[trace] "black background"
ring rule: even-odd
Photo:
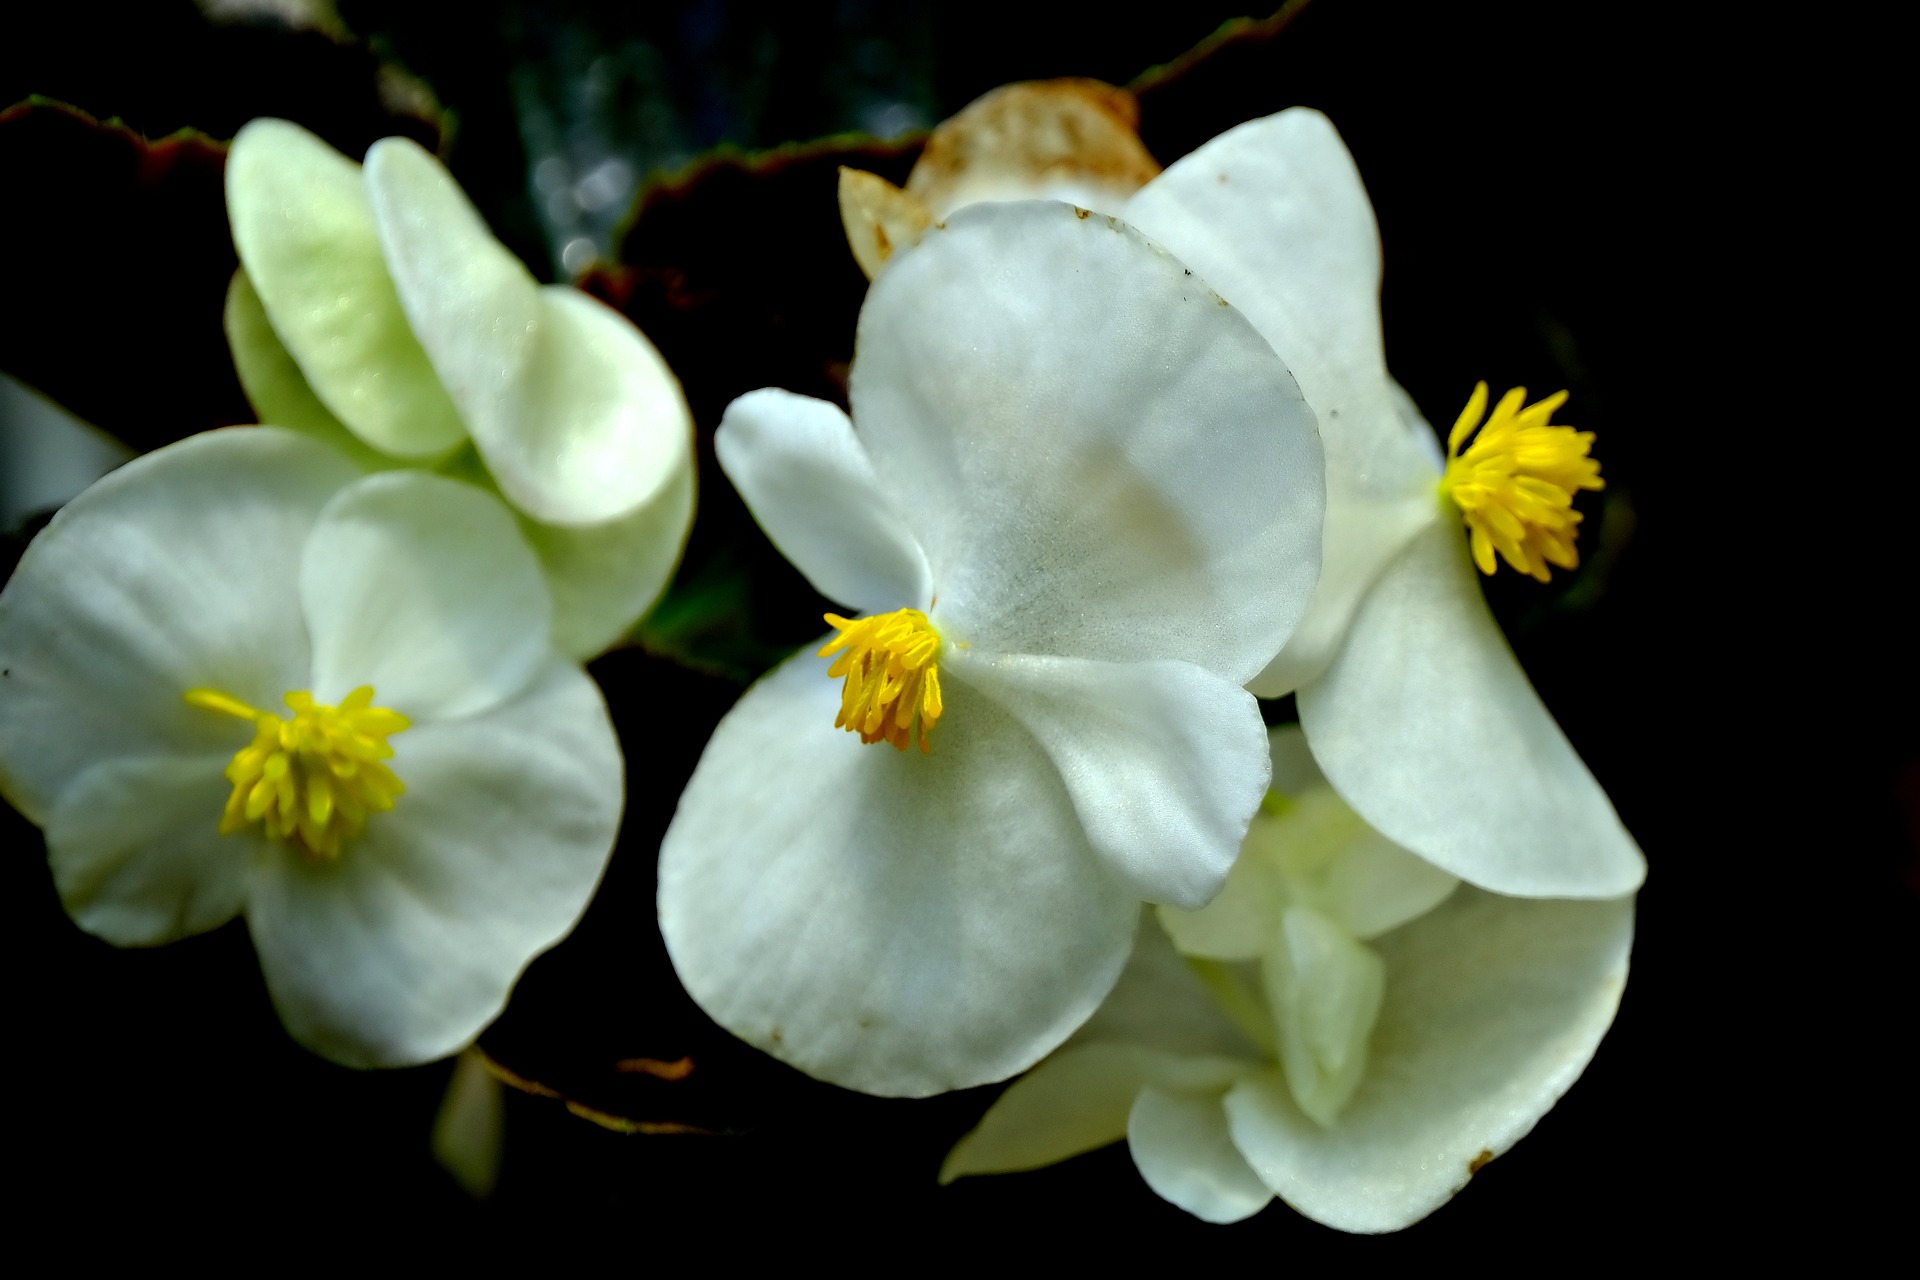
[[[1913,997],[1920,775],[1912,660],[1911,412],[1892,326],[1868,327],[1840,284],[1898,306],[1871,31],[1769,30],[1747,9],[1317,0],[1273,39],[1243,42],[1143,95],[1143,137],[1165,163],[1239,120],[1303,102],[1334,118],[1367,178],[1386,244],[1389,364],[1432,421],[1449,422],[1475,379],[1574,392],[1564,419],[1595,432],[1610,489],[1590,513],[1582,574],[1547,591],[1505,574],[1488,592],[1528,672],[1650,856],[1631,981],[1616,1025],[1582,1080],[1528,1137],[1422,1225],[1383,1240],[1340,1237],[1277,1206],[1236,1229],[1205,1228],[1147,1192],[1121,1146],[1036,1173],[934,1186],[939,1158],[993,1096],[987,1089],[914,1104],[849,1096],[728,1046],[675,988],[651,920],[653,842],[733,685],[631,649],[596,662],[636,776],[622,848],[576,936],[535,964],[485,1046],[506,1064],[611,1110],[726,1130],[729,1136],[619,1136],[577,1120],[548,1098],[509,1096],[505,1175],[492,1201],[474,1205],[429,1160],[425,1142],[447,1067],[355,1074],[288,1042],[269,1006],[242,925],[156,951],[116,951],[74,930],[53,895],[36,831],[0,813],[6,1093],[18,1225],[105,1247],[216,1252],[263,1231],[305,1251],[398,1230],[443,1248],[512,1238],[632,1259],[779,1254],[907,1266],[972,1256],[1025,1259],[1185,1242],[1240,1245],[1263,1265],[1437,1251],[1478,1266],[1657,1243],[1669,1229],[1741,1249],[1816,1227],[1863,1228],[1910,1195]],[[126,145],[58,122],[0,133],[0,365],[145,445],[246,415],[224,363],[217,304],[230,268],[214,158],[187,156],[151,208],[113,199]],[[713,173],[645,204],[621,265],[590,284],[627,307],[681,372],[706,432],[730,395],[769,383],[830,395],[862,289],[830,208],[832,163]],[[155,137],[192,125],[220,139],[258,113],[301,119],[349,151],[400,128],[371,94],[374,58],[363,46],[204,26],[187,5],[10,7],[0,45],[0,105],[37,91]],[[934,86],[943,113],[1006,80],[1080,73],[1123,83],[1205,37],[1227,13],[1191,4],[1148,17],[997,1],[931,10]],[[509,241],[543,271],[506,84],[499,7],[345,3],[347,21],[428,81],[460,117],[449,160]],[[759,639],[797,643],[818,626],[810,594],[765,554],[712,469],[687,570],[746,566]],[[730,23],[764,21],[789,37],[779,116],[802,138],[831,126],[807,87],[807,47],[850,8],[733,5]],[[606,1063],[692,1053],[700,1067],[683,1085],[611,1079]],[[797,283],[749,288],[759,262],[795,265]],[[616,26],[637,10],[558,5]],[[791,217],[747,215],[736,188]],[[869,157],[898,178],[912,154]]]

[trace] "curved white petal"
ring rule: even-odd
[[[1158,1195],[1206,1222],[1223,1223],[1242,1221],[1263,1209],[1274,1196],[1233,1146],[1220,1097],[1177,1094],[1149,1086],[1139,1092],[1128,1119],[1127,1132],[1130,1153],[1143,1179]]]
[[[63,791],[85,768],[117,757],[232,752],[246,744],[245,726],[226,716],[190,707],[182,699],[190,688],[212,687],[264,709],[278,709],[283,693],[307,686],[309,649],[295,582],[300,555],[319,512],[336,491],[360,474],[344,457],[292,431],[246,427],[199,434],[130,462],[74,498],[29,546],[0,600],[0,791],[31,819],[44,825]]]
[[[1358,601],[1393,553],[1434,516],[1430,431],[1418,418],[1407,422],[1384,363],[1379,308],[1381,260],[1378,232],[1360,175],[1332,125],[1319,112],[1297,108],[1230,129],[1172,166],[1129,200],[1121,215],[1176,254],[1245,315],[1287,363],[1318,418],[1326,456],[1328,494],[1320,587],[1287,648],[1250,686],[1260,697],[1279,697],[1316,675],[1330,658]]]
[[[1236,684],[1191,663],[1167,661],[1115,663],[1068,658],[989,654],[949,647],[942,654],[943,674],[980,690],[1027,728],[1057,768],[1092,847],[1137,898],[1196,908],[1217,894],[1239,850],[1248,823],[1267,788],[1269,773],[1264,730],[1256,701]]]
[[[847,415],[833,404],[775,389],[764,389],[736,399],[727,409],[713,443],[720,464],[769,538],[823,596],[862,612],[883,612],[905,607],[925,609],[931,600],[931,581],[926,559],[896,508],[895,496],[882,487]]]
[[[841,691],[809,648],[754,686],[718,726],[680,801],[661,848],[659,904],[662,931],[682,983],[710,1016],[742,1039],[818,1077],[870,1093],[919,1096],[1001,1079],[1038,1061],[1092,1013],[1126,960],[1138,913],[1138,900],[1112,877],[1088,845],[1056,769],[1029,735],[985,697],[953,681],[928,755],[869,744],[833,726]]]
[[[263,840],[255,833],[217,834],[230,786],[223,774],[230,754],[125,758],[100,763],[82,773],[62,794],[46,826],[47,851],[54,882],[69,915],[85,930],[119,946],[144,946],[168,942],[218,927],[241,911]]]
[[[1644,859],[1599,786],[1538,699],[1486,607],[1460,531],[1449,524],[1430,528],[1388,569],[1364,604],[1333,666],[1299,693],[1300,718],[1316,759],[1339,794],[1369,823],[1393,841],[1448,872],[1493,891],[1526,896],[1608,897],[1635,890],[1644,877]]]
[[[631,514],[601,524],[584,526],[544,524],[520,513],[520,531],[536,555],[553,601],[552,634],[555,649],[582,662],[616,644],[661,595],[677,566],[691,526],[695,501],[694,473],[691,467],[676,472],[666,486]]]
[[[373,214],[401,304],[502,491],[525,512],[546,522],[588,524],[625,516],[659,492],[690,462],[691,416],[677,381],[651,343],[619,313],[570,287],[542,287],[494,236],[440,162],[408,139],[388,137],[367,152],[366,181]]]
[[[391,812],[376,814],[335,864],[318,864],[286,846],[261,865],[246,911],[273,1001],[295,1039],[333,1060],[352,1066],[406,1065],[442,1057],[464,1046],[497,1014],[525,964],[567,934],[591,897],[613,846],[623,803],[621,755],[600,692],[579,668],[555,662],[520,697],[462,722],[418,725],[394,736],[392,768],[408,788]]]
[[[550,658],[549,597],[535,560],[504,504],[482,490],[450,479],[414,471],[372,475],[342,490],[319,517],[300,563],[300,595],[313,645],[313,691],[320,702],[333,703],[361,685],[372,685],[376,703],[413,718],[448,719],[477,713],[518,693]]]
[[[1316,577],[1323,498],[1322,460],[1311,414],[1283,367],[1251,326],[1176,260],[1121,222],[1052,202],[972,205],[894,260],[875,282],[862,312],[851,382],[853,416],[877,474],[927,555],[947,638],[990,651],[1130,661],[1163,657],[1191,661],[1242,684],[1274,655],[1301,615]]]
[[[223,325],[240,382],[260,422],[300,431],[347,455],[365,471],[391,468],[398,460],[373,448],[350,430],[315,395],[291,354],[282,346],[244,269],[239,269],[231,279],[223,314]]]
[[[1155,916],[1168,914],[1167,909],[1145,908],[1131,956],[1113,988],[1096,1012],[1067,1040],[1067,1048],[1096,1043],[1128,1044],[1188,1058],[1234,1057],[1256,1064],[1263,1056],[1221,1008],[1188,961],[1176,950]]]
[[[236,249],[276,331],[321,402],[365,441],[384,452],[418,458],[448,450],[466,436],[466,429],[403,313],[382,249],[360,167],[299,126],[281,120],[257,119],[242,127],[231,147],[225,173],[228,208]]]
[[[1235,1144],[1266,1183],[1299,1212],[1343,1231],[1378,1232],[1401,1229],[1427,1215],[1465,1185],[1474,1169],[1522,1138],[1579,1076],[1611,1023],[1624,986],[1632,931],[1631,899],[1581,902],[1507,899],[1464,888],[1439,909],[1374,943],[1387,966],[1385,998],[1371,1043],[1369,1068],[1357,1092],[1332,1127],[1321,1127],[1300,1113],[1277,1074],[1245,1080],[1229,1093],[1226,1105]]]

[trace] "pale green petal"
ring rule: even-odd
[[[246,744],[246,724],[184,703],[187,690],[211,686],[262,709],[278,709],[284,692],[307,687],[309,646],[296,588],[299,559],[320,509],[359,473],[344,457],[297,433],[243,426],[198,435],[131,461],[79,495],[33,540],[0,598],[0,791],[29,818],[45,825],[64,789],[92,765],[123,757],[231,753]]]
[[[1144,1051],[1132,1045],[1096,1044],[1067,1048],[1055,1053],[1008,1087],[975,1127],[956,1144],[939,1170],[942,1184],[970,1174],[1013,1172],[1042,1167],[1106,1145],[1126,1137],[1128,1113],[1145,1080]]]
[[[1280,917],[1290,902],[1311,906],[1360,940],[1369,938],[1425,913],[1448,895],[1458,880],[1375,833],[1332,791],[1312,759],[1298,725],[1270,728],[1269,744],[1275,782],[1253,819],[1240,855],[1219,894],[1198,912],[1161,908],[1160,921],[1185,955],[1231,961],[1258,960],[1280,937]]]
[[[600,524],[583,526],[544,524],[520,513],[520,530],[539,560],[553,603],[552,638],[555,649],[582,662],[616,644],[659,598],[677,566],[691,526],[695,501],[694,473],[691,467],[677,470],[666,486],[632,513]]]
[[[489,1069],[484,1055],[476,1048],[469,1048],[459,1055],[432,1130],[431,1147],[436,1160],[470,1196],[480,1200],[490,1195],[497,1183],[501,1165],[505,1114],[504,1085]]]
[[[1326,453],[1327,493],[1322,572],[1316,595],[1285,651],[1249,685],[1260,697],[1278,697],[1316,675],[1330,659],[1360,598],[1388,560],[1419,528],[1436,518],[1435,473],[1426,424],[1404,418],[1383,357],[1379,304],[1381,256],[1377,227],[1359,173],[1332,125],[1319,112],[1298,108],[1230,129],[1170,167],[1129,200],[1121,215],[1178,256],[1248,317],[1290,368],[1318,419]]]
[[[1358,614],[1340,655],[1324,676],[1300,690],[1299,712],[1314,755],[1341,797],[1387,838],[1452,874],[1496,892],[1530,896],[1605,897],[1631,891],[1644,879],[1644,859],[1599,786],[1540,702],[1487,609],[1459,527],[1434,526],[1389,568]]]
[[[436,1059],[463,1048],[497,1015],[524,966],[570,931],[592,895],[612,849],[623,805],[622,756],[598,688],[577,667],[555,662],[518,698],[460,722],[422,724],[394,736],[391,766],[407,787],[392,811],[375,815],[334,863],[318,863],[289,847],[279,847],[255,878],[246,912],[270,993],[293,1038],[329,1058],[350,1066],[398,1066]]]
[[[1007,1078],[1055,1048],[1098,1007],[1126,960],[1138,916],[1138,899],[1117,882],[1090,848],[1055,766],[1017,723],[964,683],[953,681],[928,755],[872,744],[834,726],[841,690],[810,646],[754,686],[719,724],[683,794],[660,853],[659,921],[680,980],[709,1016],[743,1040],[820,1078],[871,1093],[919,1096]]]
[[[366,444],[318,400],[296,363],[275,334],[264,309],[244,270],[237,270],[229,286],[224,312],[224,327],[240,382],[260,422],[301,431],[340,451],[368,471],[391,467],[398,461]]]
[[[1263,1209],[1274,1195],[1261,1181],[1232,1144],[1220,1096],[1177,1094],[1149,1086],[1138,1093],[1126,1127],[1130,1152],[1143,1179],[1158,1195],[1206,1222],[1216,1223],[1240,1222]]]
[[[1282,915],[1279,942],[1264,955],[1261,970],[1271,1007],[1280,1057],[1293,1098],[1302,1110],[1322,1125],[1332,1125],[1363,1078],[1368,1058],[1368,1041],[1380,1009],[1386,972],[1379,956],[1328,918],[1306,907],[1293,906]]]
[[[446,170],[416,143],[391,137],[369,149],[366,176],[373,214],[405,313],[462,415],[495,481],[517,507],[545,523],[590,524],[624,517],[665,489],[691,464],[691,416],[677,381],[654,346],[619,313],[570,287],[539,287],[521,263],[497,240]]]
[[[880,486],[870,461],[846,414],[831,403],[767,388],[734,400],[714,438],[717,459],[768,537],[824,597],[863,613],[929,607],[932,590],[927,562],[890,493]]]
[[[65,789],[47,824],[47,850],[55,885],[70,916],[83,929],[119,946],[142,946],[163,943],[218,927],[239,913],[264,842],[256,833],[217,834],[230,786],[223,774],[231,753],[116,759],[90,767]],[[241,724],[236,750],[251,737],[251,727]]]
[[[1165,658],[1194,662],[1239,684],[1257,673],[1291,632],[1313,590],[1323,503],[1323,466],[1312,416],[1282,364],[1251,326],[1176,260],[1120,222],[1054,202],[971,205],[892,261],[873,284],[861,316],[850,390],[854,423],[878,477],[929,559],[945,639],[982,650],[1124,661]]]
[[[1152,1083],[1163,1088],[1219,1094],[1250,1069],[1247,1063],[1229,1058],[1185,1055],[1128,1044],[1102,1043],[1074,1045],[1055,1053],[1009,1087],[968,1134],[949,1153],[939,1175],[943,1183],[971,1174],[1010,1172],[1043,1167],[1127,1137],[1129,1113],[1139,1092]]]
[[[1633,910],[1630,899],[1585,902],[1508,899],[1464,888],[1434,912],[1375,941],[1387,971],[1384,1003],[1372,1037],[1367,1075],[1335,1124],[1325,1128],[1301,1114],[1278,1075],[1249,1079],[1230,1091],[1226,1105],[1235,1144],[1263,1180],[1295,1209],[1329,1226],[1356,1232],[1396,1231],[1426,1216],[1466,1184],[1475,1168],[1521,1139],[1580,1075],[1612,1020],[1625,983]]]
[[[1313,758],[1304,734],[1296,723],[1270,727],[1268,731],[1269,752],[1272,769],[1271,789],[1283,799],[1295,797],[1313,787],[1326,785],[1324,777]]]
[[[1190,911],[1164,905],[1157,910],[1157,920],[1179,951],[1185,955],[1225,961],[1257,960],[1274,942],[1287,898],[1285,882],[1274,859],[1243,854],[1234,863],[1219,893],[1206,906]]]
[[[1265,793],[1269,775],[1264,732],[1255,700],[1236,684],[1191,663],[1162,661],[1113,663],[1068,658],[989,654],[949,647],[942,653],[943,676],[968,683],[998,703],[1033,735],[1058,770],[1091,845],[1113,873],[1140,899],[1196,908],[1217,894],[1236,856],[1249,819]]]
[[[448,719],[476,714],[519,693],[551,657],[549,597],[536,560],[503,503],[478,488],[447,478],[409,471],[371,475],[342,490],[319,517],[300,563],[300,597],[313,643],[313,693],[322,703],[333,703],[361,685],[372,685],[376,703],[414,719]]]
[[[282,120],[257,119],[239,130],[225,166],[228,209],[236,248],[275,331],[324,405],[370,445],[405,458],[444,453],[466,436],[466,429],[403,313],[382,249],[360,168],[301,127]]]
[[[1406,851],[1371,829],[1365,829],[1345,847],[1303,899],[1357,939],[1368,940],[1421,916],[1443,902],[1458,886],[1459,879]]]

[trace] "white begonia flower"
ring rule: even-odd
[[[44,831],[56,888],[79,926],[119,946],[163,944],[245,915],[275,1007],[295,1039],[335,1061],[357,1066],[417,1064],[458,1050],[498,1013],[524,965],[568,932],[593,892],[613,846],[623,802],[622,758],[598,688],[550,643],[548,593],[536,561],[502,503],[470,485],[411,470],[368,475],[334,450],[293,431],[251,426],[201,434],[132,461],[75,498],[30,545],[0,598],[0,792]]]
[[[1491,574],[1496,554],[1544,581],[1548,564],[1574,565],[1572,492],[1599,486],[1598,467],[1586,455],[1591,436],[1547,424],[1563,394],[1523,410],[1524,391],[1511,392],[1468,446],[1487,402],[1481,385],[1448,439],[1453,460],[1442,466],[1431,430],[1386,371],[1378,302],[1383,260],[1371,207],[1351,157],[1324,115],[1300,107],[1236,127],[1178,162],[1131,197],[1121,216],[1176,253],[1246,315],[1295,373],[1320,423],[1326,448],[1328,496],[1322,571],[1309,613],[1251,689],[1265,698],[1297,691],[1300,719],[1315,757],[1341,796],[1386,837],[1484,890],[1526,896],[1611,897],[1634,891],[1644,878],[1644,859],[1604,794],[1535,694],[1485,604],[1469,555]]]
[[[517,258],[498,242],[440,162],[407,138],[386,138],[368,150],[364,170],[295,124],[264,118],[245,125],[233,142],[226,173],[229,216],[242,266],[229,293],[226,325],[240,380],[263,421],[320,435],[367,466],[459,466],[507,498],[543,567],[553,596],[555,644],[574,657],[588,657],[618,640],[663,590],[686,538],[693,506],[692,418],[678,384],[656,350],[626,318],[574,288],[538,285]],[[470,442],[480,465],[461,463]]]
[[[1449,436],[1450,461],[1439,458],[1431,429],[1386,371],[1378,302],[1383,260],[1371,207],[1352,159],[1324,115],[1298,108],[1233,128],[1163,172],[1115,162],[1128,148],[1107,130],[1088,137],[1078,171],[1128,175],[1108,190],[1135,193],[1113,211],[1171,251],[1240,309],[1289,365],[1316,414],[1326,447],[1327,501],[1322,570],[1312,605],[1287,644],[1249,687],[1262,698],[1297,692],[1300,719],[1335,787],[1372,825],[1435,864],[1495,893],[1609,898],[1638,888],[1645,861],[1600,788],[1534,693],[1487,609],[1468,558],[1490,575],[1499,557],[1544,582],[1551,566],[1575,567],[1573,492],[1601,487],[1588,433],[1547,425],[1565,393],[1523,408],[1524,391],[1509,392],[1483,427],[1487,388],[1478,386]],[[1010,129],[969,128],[966,157],[993,175],[985,184],[952,181],[935,165],[938,211],[871,175],[843,169],[840,200],[850,245],[871,278],[893,244],[906,243],[963,199],[1044,198],[1075,164]],[[960,127],[991,94],[934,131]]]
[[[661,929],[683,984],[707,1012],[736,1035],[818,1077],[874,1093],[922,1095],[1003,1078],[1037,1061],[1093,1012],[1125,963],[1141,900],[1199,906],[1218,891],[1267,785],[1269,765],[1256,703],[1242,688],[1291,629],[1313,587],[1322,501],[1317,433],[1289,375],[1257,333],[1183,266],[1120,222],[1060,203],[974,205],[897,257],[871,289],[859,320],[848,415],[827,403],[765,389],[733,403],[716,437],[720,461],[766,533],[822,593],[864,615],[854,622],[832,615],[831,665],[806,649],[757,683],[715,730],[660,850]]]
[[[1310,1218],[1345,1231],[1380,1232],[1408,1227],[1450,1199],[1480,1167],[1522,1138],[1579,1077],[1611,1023],[1624,988],[1632,931],[1632,899],[1564,901],[1500,897],[1465,886],[1366,827],[1321,778],[1299,729],[1272,730],[1274,794],[1253,822],[1241,857],[1220,896],[1198,913],[1161,908],[1108,1000],[1067,1045],[1009,1088],[948,1157],[941,1178],[1037,1168],[1126,1137],[1140,1174],[1160,1196],[1211,1222],[1251,1217],[1276,1195]]]

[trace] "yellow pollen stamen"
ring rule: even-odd
[[[916,730],[921,753],[931,753],[928,738],[944,709],[936,663],[942,641],[922,611],[905,609],[852,621],[831,613],[824,618],[839,633],[817,653],[820,658],[840,654],[827,671],[829,678],[844,678],[841,707],[834,724],[860,735],[863,744],[887,741],[903,752]]]
[[[191,689],[183,696],[188,704],[250,722],[256,727],[253,741],[234,755],[224,775],[234,785],[219,824],[220,834],[231,834],[260,823],[269,837],[298,845],[309,857],[323,862],[338,859],[345,839],[360,834],[371,814],[390,810],[406,787],[382,761],[394,754],[386,738],[411,726],[407,717],[372,704],[373,688],[362,685],[334,707],[316,703],[309,691],[292,691],[283,698],[293,717],[285,718],[257,709],[216,689]]]
[[[1570,570],[1579,565],[1575,542],[1582,515],[1571,507],[1575,491],[1604,489],[1598,461],[1589,456],[1594,434],[1548,423],[1552,415],[1568,398],[1565,390],[1524,408],[1525,388],[1513,388],[1502,397],[1483,427],[1479,425],[1489,398],[1488,384],[1480,381],[1448,436],[1449,459],[1438,490],[1460,510],[1469,529],[1473,559],[1484,575],[1496,572],[1496,552],[1516,569],[1544,582],[1550,581],[1549,563]]]

